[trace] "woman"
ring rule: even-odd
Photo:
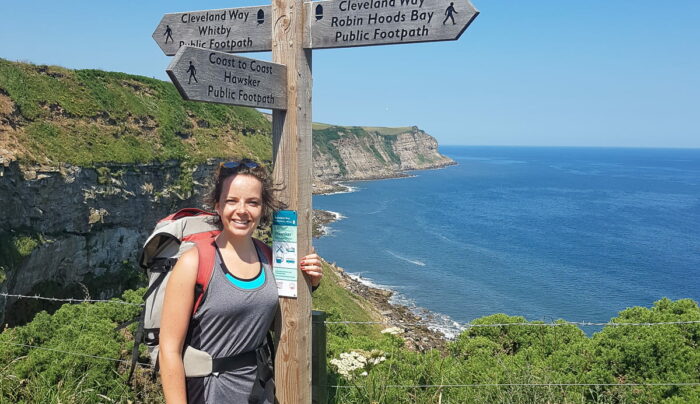
[[[271,195],[271,184],[265,168],[250,160],[222,164],[217,172],[210,202],[221,220],[222,230],[215,240],[216,254],[213,274],[204,299],[196,313],[192,316],[198,263],[198,252],[194,247],[182,255],[175,266],[167,287],[163,307],[160,338],[160,373],[167,403],[274,403],[273,383],[260,383],[254,351],[263,346],[278,309],[278,296],[269,261],[251,236],[261,222],[268,224],[275,204]],[[185,377],[182,352],[185,344],[206,352],[213,358],[230,357],[226,371],[203,377]],[[314,287],[318,286],[322,275],[321,261],[316,254],[309,254],[300,261],[301,269]]]

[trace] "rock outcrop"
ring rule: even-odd
[[[408,170],[436,168],[454,164],[452,160],[439,153],[437,140],[415,126],[403,128],[372,128],[329,126],[325,125],[314,130],[314,146],[313,150],[314,166],[314,177],[317,182],[332,182],[346,180],[364,180],[402,176]]]

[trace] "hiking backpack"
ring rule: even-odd
[[[199,260],[195,290],[195,300],[192,314],[196,313],[204,297],[212,275],[216,252],[213,238],[220,233],[221,229],[215,213],[192,208],[183,209],[160,220],[146,241],[138,259],[139,264],[146,272],[149,287],[144,295],[144,306],[139,319],[139,325],[136,333],[129,379],[132,375],[139,355],[138,346],[143,341],[148,348],[150,361],[157,371],[158,367],[159,339],[161,317],[166,286],[172,270],[180,256],[186,251],[194,247],[198,248]],[[185,368],[185,374],[189,377],[204,376],[212,373],[212,358],[207,353],[187,346],[184,351],[183,361]],[[270,265],[272,264],[271,248],[259,240],[253,239],[258,249],[263,251]]]

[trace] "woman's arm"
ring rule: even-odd
[[[194,290],[197,276],[198,262],[197,248],[192,248],[181,256],[175,266],[167,284],[162,311],[159,350],[160,373],[165,399],[168,404],[187,403],[185,376],[182,358],[182,352],[194,305]]]

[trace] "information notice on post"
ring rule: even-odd
[[[297,298],[297,292],[298,263],[297,238],[297,211],[283,210],[275,213],[273,217],[273,224],[272,228],[273,238],[273,271],[277,284],[279,296]]]

